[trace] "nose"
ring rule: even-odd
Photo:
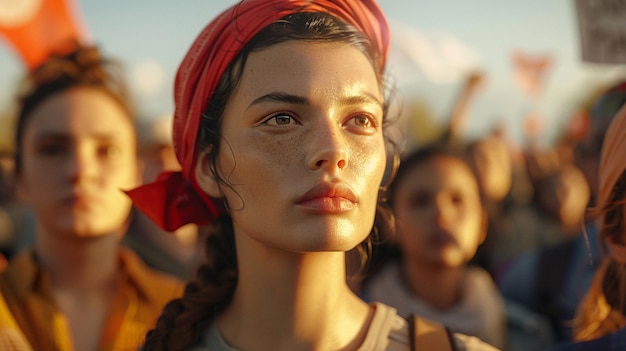
[[[79,183],[94,177],[97,173],[96,166],[96,156],[90,154],[88,149],[75,148],[69,155],[67,161],[67,170],[71,183]]]
[[[324,170],[328,171],[341,170],[345,169],[348,165],[348,157],[346,137],[340,125],[336,125],[333,121],[328,121],[320,123],[318,127],[311,131],[313,141],[311,147],[307,163],[311,170]]]
[[[454,216],[453,205],[450,200],[445,197],[440,195],[436,197],[432,205],[432,211],[434,222],[443,227],[450,223]]]

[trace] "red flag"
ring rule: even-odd
[[[15,49],[29,70],[34,68],[43,62],[53,52],[63,52],[72,48],[76,42],[84,42],[86,38],[86,31],[77,18],[72,0],[0,0],[0,35],[6,39],[11,47]]]
[[[590,116],[586,110],[581,109],[581,110],[575,112],[570,118],[569,124],[567,126],[567,134],[571,139],[576,140],[580,140],[584,139],[587,135],[589,131],[590,125]]]

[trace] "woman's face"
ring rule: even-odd
[[[136,139],[132,123],[128,115],[112,98],[101,92],[88,88],[75,88],[44,99],[33,111],[26,124],[22,141],[22,166],[17,181],[19,193],[33,206],[41,231],[73,236],[90,237],[119,231],[125,224],[132,202],[122,191],[137,186],[139,182],[136,153]]]
[[[350,45],[289,41],[251,53],[249,57],[239,84],[228,101],[223,117],[222,138],[217,163],[219,174],[229,185],[220,184],[230,207],[236,235],[247,237],[263,245],[294,252],[329,251],[349,250],[365,239],[372,228],[380,183],[383,176],[386,158],[382,127],[383,117],[383,96],[372,65],[360,51]],[[205,162],[197,174],[200,184],[210,184],[212,179]],[[219,197],[220,193],[205,186],[211,196]]]
[[[473,257],[485,234],[483,207],[480,200],[478,183],[469,166],[455,157],[440,155],[417,164],[405,174],[395,188],[393,206],[397,228],[397,238],[405,259],[422,264],[440,267],[459,267]]]

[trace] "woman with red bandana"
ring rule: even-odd
[[[156,182],[129,192],[136,205],[168,231],[189,222],[214,224],[214,229],[206,244],[208,263],[199,269],[196,280],[188,285],[183,297],[169,304],[143,347],[148,350],[409,350],[411,334],[406,320],[398,316],[394,309],[382,304],[367,304],[351,291],[346,280],[346,252],[368,242],[371,233],[384,224],[375,219],[379,202],[378,194],[387,163],[385,136],[387,102],[383,77],[389,41],[388,25],[378,5],[372,0],[297,1],[293,0],[244,0],[221,14],[201,32],[183,61],[176,78],[174,136],[175,149],[183,167],[182,173],[163,173]],[[476,338],[446,335],[445,347],[428,348],[426,341],[415,341],[426,349],[492,350]]]

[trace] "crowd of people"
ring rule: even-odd
[[[0,350],[66,351],[81,350],[420,350],[515,351],[622,350],[626,344],[626,107],[626,79],[606,88],[582,108],[587,126],[585,135],[564,134],[550,147],[531,144],[514,151],[502,129],[471,140],[462,133],[472,99],[479,91],[482,74],[468,75],[442,134],[428,143],[404,142],[389,130],[396,119],[388,114],[395,95],[385,68],[391,37],[385,16],[374,0],[243,0],[207,23],[182,60],[174,84],[175,110],[157,118],[139,119],[119,64],[95,47],[77,42],[50,54],[45,62],[27,72],[17,94],[13,148],[0,153]]]

